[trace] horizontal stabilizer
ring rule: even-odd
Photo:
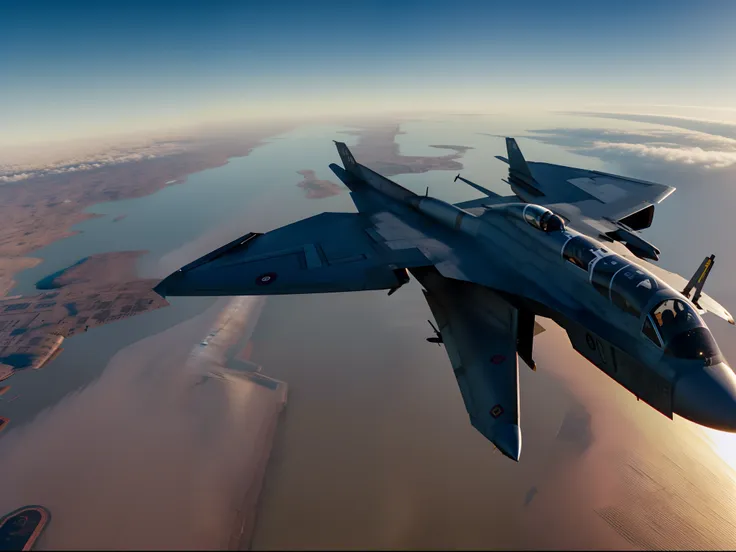
[[[496,159],[498,159],[507,164],[509,164],[509,160],[506,158],[502,156],[495,156]]]

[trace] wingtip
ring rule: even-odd
[[[498,450],[507,457],[519,463],[522,445],[522,437],[520,427],[516,424],[503,424],[496,432],[493,442]]]
[[[165,289],[163,285],[163,279],[160,283],[153,287],[153,291],[162,298],[166,300]]]

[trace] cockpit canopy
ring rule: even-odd
[[[721,355],[720,351],[712,335],[702,320],[689,303],[672,297],[661,302],[654,307],[645,320],[643,331],[646,336],[656,344],[664,347],[665,355],[683,359],[702,359],[708,364]]]
[[[565,229],[565,223],[563,218],[549,210],[539,205],[527,204],[524,208],[523,213],[523,217],[525,221],[536,228],[546,232],[561,231]]]

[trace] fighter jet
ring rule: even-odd
[[[510,195],[501,196],[465,178],[457,177],[485,194],[483,198],[451,205],[428,194],[418,195],[358,163],[344,143],[335,142],[343,167],[331,163],[330,168],[349,189],[358,213],[327,212],[265,233],[249,233],[194,261],[167,277],[154,289],[163,296],[270,295],[385,290],[392,294],[414,276],[421,286],[437,325],[428,341],[445,347],[473,426],[509,458],[519,461],[522,443],[519,412],[518,357],[534,370],[533,339],[541,329],[536,317],[552,320],[566,331],[574,349],[621,385],[670,419],[674,413],[711,428],[736,432],[736,378],[701,316],[708,310],[734,324],[729,312],[702,291],[715,257],[707,257],[690,281],[652,265],[646,259],[657,259],[660,252],[637,232],[652,224],[655,205],[674,191],[672,187],[610,174],[543,163],[527,163],[515,140],[507,137]]]

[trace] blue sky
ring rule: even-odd
[[[600,110],[600,104],[666,104],[736,108],[736,41],[731,36],[736,23],[736,1],[604,1],[390,1],[136,2],[45,2],[0,0],[0,144],[29,142],[217,120],[285,116],[303,113],[397,111],[411,109],[471,112],[521,108],[564,109],[587,107]]]

